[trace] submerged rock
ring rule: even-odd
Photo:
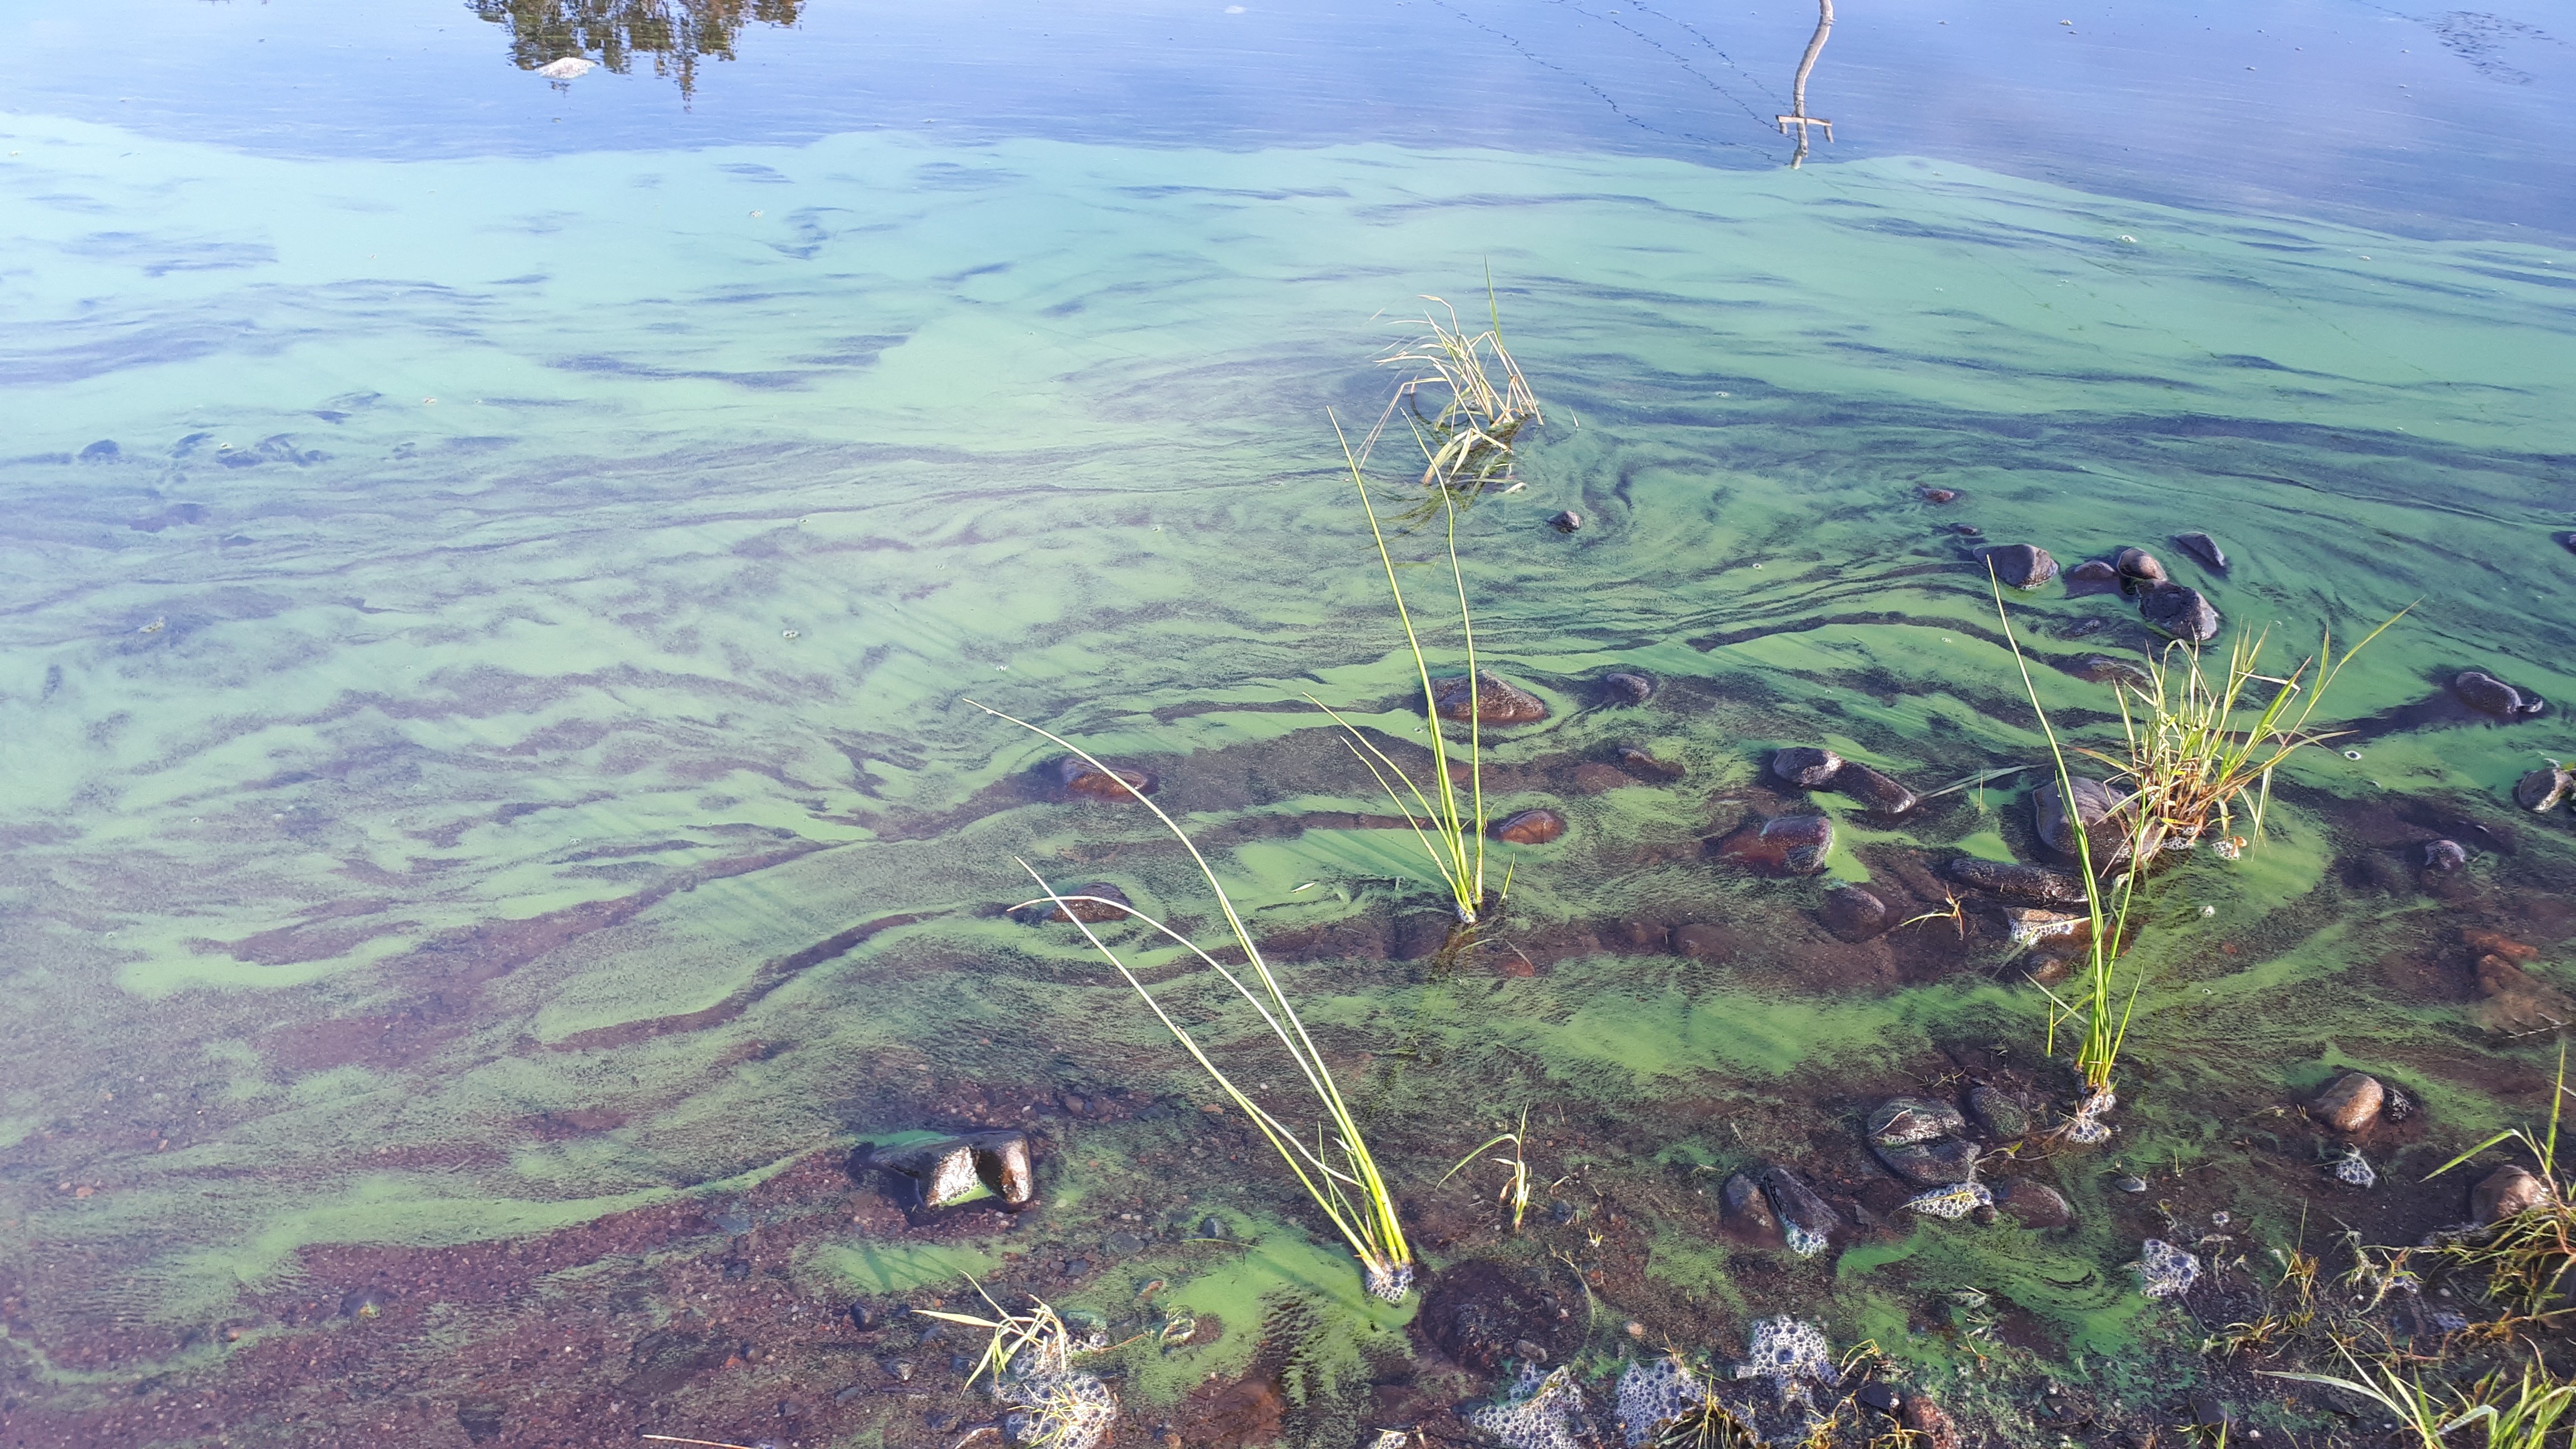
[[[1833,1231],[1841,1225],[1841,1217],[1802,1177],[1786,1167],[1771,1163],[1761,1170],[1760,1181],[1780,1222],[1787,1244],[1802,1257],[1812,1256],[1827,1246]]]
[[[2483,670],[2471,669],[2454,676],[2450,686],[2454,694],[2472,710],[2509,722],[2535,717],[2545,710],[2545,702],[2541,697],[2510,685]]]
[[[1962,1438],[1954,1423],[1935,1401],[1917,1390],[1905,1394],[1901,1402],[1900,1421],[1915,1437],[1921,1449],[1961,1449]]]
[[[1722,1220],[1739,1232],[1760,1240],[1777,1240],[1781,1233],[1781,1223],[1759,1183],[1750,1174],[1739,1172],[1730,1176],[1722,1187],[1720,1196]]]
[[[1772,774],[1783,781],[1809,789],[1824,788],[1843,769],[1845,761],[1832,751],[1818,747],[1786,747],[1775,752],[1770,767]]]
[[[2476,1183],[2470,1193],[2471,1217],[2480,1224],[2494,1224],[2552,1200],[2551,1188],[2542,1178],[2517,1165],[2507,1165],[2498,1168]]]
[[[1622,746],[1615,752],[1620,768],[1641,779],[1667,783],[1681,779],[1687,772],[1681,764],[1659,760],[1648,749],[1632,746]]]
[[[1493,824],[1489,830],[1494,839],[1507,843],[1532,846],[1550,843],[1560,838],[1566,831],[1567,823],[1564,817],[1554,809],[1537,808],[1519,811]]]
[[[2079,878],[2042,867],[2014,862],[1998,862],[1975,857],[1955,857],[1945,868],[1951,878],[1971,887],[2016,900],[2054,904],[2083,904],[2088,896]]]
[[[2154,681],[2148,670],[2139,664],[2106,656],[2092,655],[2078,662],[2075,671],[2079,676],[2091,682],[2131,687],[2141,692],[2153,691]]]
[[[2122,548],[2114,558],[2113,565],[2118,575],[2129,580],[2149,584],[2167,582],[2169,577],[2163,564],[2152,555],[2139,547]]]
[[[1830,818],[1822,816],[1788,816],[1743,826],[1717,843],[1716,852],[1721,856],[1770,875],[1808,875],[1821,870],[1832,847],[1833,830]]]
[[[2518,781],[2514,791],[2514,799],[2520,807],[2535,813],[2546,813],[2557,808],[2576,787],[2576,778],[2563,769],[2553,765],[2530,771]]]
[[[2364,1073],[2350,1072],[2335,1078],[2310,1106],[2309,1111],[2319,1122],[2339,1132],[2358,1133],[2377,1119],[2384,1100],[2385,1090],[2376,1078]]]
[[[1433,696],[1441,717],[1465,722],[1475,713],[1485,725],[1506,725],[1534,722],[1548,717],[1548,706],[1538,697],[1488,671],[1479,671],[1472,695],[1465,676],[1451,676],[1433,681]]]
[[[1997,1142],[2009,1142],[2027,1135],[2031,1127],[2031,1115],[2020,1102],[1999,1088],[1982,1084],[1970,1090],[1967,1109],[1981,1129]]]
[[[1946,505],[1954,502],[1961,496],[1958,491],[1946,488],[1928,487],[1918,490],[1919,496],[1928,502],[1938,505]]]
[[[2111,563],[2098,559],[2084,561],[2066,570],[2062,576],[2067,582],[2075,584],[2102,585],[2113,584],[2120,582],[2120,574]]]
[[[2222,576],[2229,570],[2228,558],[2216,540],[2206,533],[2194,531],[2172,535],[2175,544]]]
[[[1093,882],[1057,892],[1065,901],[1061,906],[1043,900],[1013,911],[1013,918],[1024,924],[1067,923],[1078,921],[1093,924],[1123,919],[1129,915],[1130,899],[1117,885],[1106,882]],[[1074,897],[1094,897],[1103,899],[1081,900]]]
[[[2027,1227],[2044,1229],[2068,1226],[2074,1219],[2074,1210],[2064,1196],[2052,1187],[2027,1180],[2016,1180],[2001,1190],[1999,1201],[2004,1210]]]
[[[2422,852],[2422,865],[2427,872],[2446,873],[2457,871],[2465,866],[2468,857],[2465,848],[2450,839],[2439,839],[2426,843]]]
[[[2215,638],[2221,627],[2220,616],[2201,593],[2182,584],[2164,583],[2147,586],[2138,597],[2141,618],[2151,626],[2177,639],[2190,643],[2203,643]]]
[[[1066,756],[1054,766],[1059,785],[1068,797],[1109,801],[1125,801],[1154,793],[1158,781],[1151,772],[1117,767],[1102,769],[1078,757]]]
[[[1862,887],[1846,883],[1834,887],[1825,894],[1819,916],[1826,929],[1838,939],[1850,943],[1865,941],[1884,933],[1891,923],[1889,909],[1877,895]]]
[[[1899,1096],[1887,1100],[1874,1109],[1867,1121],[1867,1130],[1873,1146],[1897,1146],[1962,1133],[1966,1128],[1966,1120],[1956,1108],[1945,1102],[1917,1096]]]
[[[2058,564],[2048,552],[2033,545],[2015,544],[1984,549],[1979,556],[2003,584],[2019,589],[2037,589],[2058,576]]]
[[[1559,532],[1569,534],[1580,530],[1584,522],[1582,515],[1577,511],[1569,509],[1552,516],[1547,522]]]
[[[1869,766],[1855,762],[1845,762],[1831,779],[1831,788],[1857,800],[1871,809],[1889,815],[1903,814],[1913,809],[1918,802],[1913,792],[1891,777]]]
[[[1617,671],[1604,676],[1601,681],[1601,691],[1605,704],[1636,706],[1645,704],[1656,691],[1657,683],[1653,677],[1641,671]]]
[[[2100,870],[2126,859],[2129,853],[2128,825],[2123,808],[2128,798],[2103,782],[2082,777],[2069,777],[2076,815],[2090,841],[2093,868]],[[2051,779],[2033,794],[2034,826],[2042,843],[2069,860],[2079,857],[2075,820],[2070,820],[2058,781]]]
[[[1872,1150],[1889,1170],[1920,1187],[1964,1183],[1973,1179],[1979,1152],[1973,1144],[1957,1136],[1941,1136],[1891,1145],[1873,1143]]]

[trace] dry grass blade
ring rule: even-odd
[[[1521,368],[1506,347],[1489,274],[1489,328],[1469,335],[1452,305],[1437,296],[1424,296],[1432,308],[1418,322],[1426,331],[1382,355],[1381,364],[1407,373],[1359,452],[1364,460],[1389,426],[1401,417],[1411,432],[1424,461],[1421,484],[1469,497],[1510,470],[1515,442],[1525,428],[1545,423],[1541,407]]]

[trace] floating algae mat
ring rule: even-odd
[[[1900,1423],[1996,1445],[2229,1424],[2299,1445],[2356,1442],[2351,1400],[2256,1370],[2346,1373],[2328,1329],[2466,1382],[2495,1364],[2496,1304],[2436,1246],[2512,1148],[2427,1176],[2501,1129],[2542,1124],[2576,987],[2576,815],[2528,807],[2576,753],[2575,251],[2539,200],[2433,222],[2350,192],[2246,191],[2159,130],[2164,186],[2084,150],[1963,150],[1868,89],[1797,170],[1773,124],[1813,16],[1742,32],[1501,8],[1429,17],[1510,85],[1486,115],[1363,125],[1375,20],[1241,43],[1173,17],[1176,67],[1274,44],[1276,114],[1229,86],[1083,102],[1022,92],[961,133],[799,86],[868,51],[846,16],[740,33],[685,75],[531,73],[590,42],[403,11],[384,30],[265,31],[296,64],[256,103],[230,79],[95,107],[50,82],[1,121],[0,940],[17,1046],[0,1069],[0,1420],[12,1445],[753,1443],[932,1446],[1045,1437],[1044,1385],[1106,1390],[1121,1444],[1644,1443],[1643,1411],[1858,1445]],[[1423,691],[1333,435],[1377,419],[1424,293],[1499,325],[1546,411],[1456,525],[1479,662],[1546,712],[1479,732],[1486,816],[1554,811],[1561,836],[1489,846],[1500,908],[1462,932],[1416,838],[1311,695],[1428,783]],[[2121,677],[2162,657],[2115,557],[2135,546],[2218,615],[2208,660],[2265,631],[2267,676],[2403,614],[2338,674],[2264,811],[2157,863],[2112,972],[2127,1023],[2102,1144],[2070,1142],[2086,907],[2034,822],[2050,744],[2118,753]],[[1190,856],[1137,802],[975,703],[1039,724],[1146,785],[1222,880],[1385,1173],[1419,1276],[1389,1304],[1247,1117],[1041,894],[1113,895],[1214,950],[1227,927]],[[1114,909],[1090,926],[1252,1099],[1310,1132],[1301,1070],[1208,966]],[[1389,539],[1434,673],[1465,669],[1437,524]],[[332,132],[348,58],[387,37],[397,93],[472,60],[497,74]],[[1060,1314],[1047,1375],[980,1375],[977,1316]],[[2507,26],[2444,58],[2518,56],[2546,135],[2567,133],[2556,53]],[[1422,496],[1401,425],[1367,469],[1390,518]],[[2001,598],[2035,682],[2025,691],[1988,573],[2043,548],[2056,576]],[[886,56],[947,56],[966,42],[894,17]],[[262,45],[250,16],[138,44]],[[1151,49],[1080,16],[1075,54]],[[1774,760],[1803,748],[1846,762],[1799,785]],[[2518,1330],[2562,1378],[2563,1332]]]

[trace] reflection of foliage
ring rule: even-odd
[[[534,70],[571,55],[594,59],[614,72],[627,74],[637,53],[651,56],[656,74],[675,78],[684,96],[692,95],[699,58],[734,59],[734,38],[750,20],[781,27],[797,24],[802,0],[468,0],[479,19],[511,28],[511,61],[523,70]]]

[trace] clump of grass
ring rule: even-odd
[[[1539,401],[1504,340],[1490,272],[1488,276],[1489,328],[1470,336],[1451,305],[1435,295],[1422,298],[1433,306],[1418,322],[1426,330],[1380,357],[1381,365],[1407,371],[1360,453],[1364,457],[1395,419],[1404,419],[1424,459],[1422,485],[1469,496],[1507,475],[1514,460],[1514,445],[1523,429],[1545,423]]]
[[[2122,681],[2113,691],[2121,709],[2125,749],[2117,755],[2091,750],[2081,752],[2113,768],[2116,781],[2133,791],[2128,808],[2138,815],[2143,839],[2154,847],[2179,847],[2199,841],[2213,826],[2229,851],[2243,847],[2233,831],[2240,801],[2252,797],[2244,809],[2252,839],[2259,840],[2276,770],[2300,749],[2323,745],[2341,732],[2312,732],[2307,724],[2344,665],[2407,612],[2402,609],[2335,659],[2330,631],[2318,651],[2277,677],[2260,671],[2269,630],[2232,643],[2225,667],[2215,678],[2205,670],[2199,650],[2176,640],[2148,662],[2146,686]],[[2322,660],[2334,660],[2311,690],[2304,683]],[[2254,701],[2267,686],[2270,696],[2257,709]]]
[[[2562,1109],[2567,1098],[2566,1051],[2562,1046],[2547,1129],[2538,1135],[2527,1127],[2501,1131],[2444,1164],[2428,1177],[2449,1172],[2489,1149],[2510,1142],[2520,1144],[2533,1160],[2547,1195],[2542,1201],[2478,1233],[2445,1245],[2445,1258],[2485,1277],[2485,1297],[2504,1312],[2506,1328],[2550,1328],[2576,1312],[2568,1297],[2576,1290],[2576,1191],[2576,1182],[2560,1178],[2556,1157]]]
[[[920,1315],[988,1331],[986,1348],[966,1383],[985,1376],[995,1396],[1018,1410],[1022,1420],[1009,1441],[1026,1449],[1092,1449],[1104,1440],[1118,1413],[1115,1398],[1097,1376],[1073,1371],[1071,1361],[1078,1349],[1075,1335],[1051,1306],[1032,1294],[1027,1313],[1005,1311],[978,1283],[977,1290],[996,1317],[916,1309]]]
[[[1510,1206],[1512,1233],[1520,1232],[1531,1195],[1531,1176],[1524,1157],[1524,1148],[1528,1112],[1524,1107],[1517,1130],[1499,1134],[1470,1151],[1439,1180],[1441,1185],[1474,1163],[1479,1154],[1496,1147],[1508,1144],[1512,1150],[1510,1158],[1496,1157],[1490,1161],[1507,1169],[1508,1175],[1496,1199]]]
[[[1435,872],[1447,888],[1459,924],[1473,927],[1486,900],[1486,814],[1481,777],[1481,690],[1473,623],[1457,549],[1457,520],[1462,507],[1455,493],[1444,488],[1436,499],[1445,517],[1444,546],[1456,597],[1464,646],[1469,713],[1466,758],[1467,785],[1462,791],[1450,768],[1450,749],[1424,644],[1407,604],[1383,526],[1371,500],[1361,463],[1334,419],[1335,430],[1344,450],[1347,472],[1363,507],[1417,674],[1433,756],[1433,782],[1426,788],[1347,719],[1311,693],[1306,696],[1345,730],[1351,750],[1371,772],[1418,838]]]
[[[2258,1370],[2266,1376],[2333,1387],[2378,1405],[2395,1420],[2397,1432],[2420,1449],[2454,1449],[2446,1437],[2473,1424],[2484,1426],[2486,1449],[2542,1449],[2560,1442],[2555,1427],[2576,1408],[2576,1383],[2558,1381],[2537,1359],[2511,1380],[2497,1369],[2464,1389],[2435,1388],[2389,1359],[2365,1365],[2347,1349],[2338,1347],[2353,1373],[2351,1377],[2280,1370]]]
[[[1402,1302],[1414,1275],[1412,1259],[1389,1188],[1320,1050],[1316,1047],[1215,871],[1181,827],[1154,801],[1081,747],[1036,725],[976,703],[977,708],[1049,740],[1118,782],[1185,848],[1213,895],[1244,966],[1232,970],[1186,935],[1126,903],[1093,896],[1060,894],[1025,859],[1017,862],[1141,998],[1209,1079],[1251,1120],[1359,1258],[1369,1291],[1389,1302]],[[1070,905],[1111,905],[1188,951],[1245,1000],[1286,1051],[1319,1111],[1309,1147],[1304,1129],[1291,1127],[1245,1092],[1165,1009],[1119,954]]]

